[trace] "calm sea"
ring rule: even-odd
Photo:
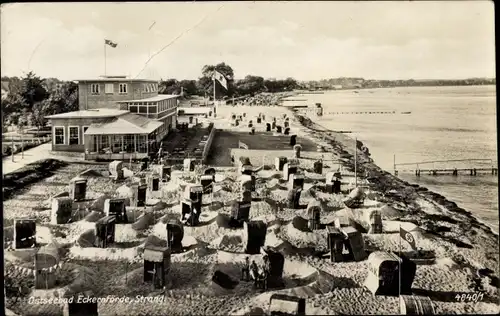
[[[335,130],[353,131],[351,135],[364,142],[370,150],[373,159],[382,168],[392,172],[395,158],[396,163],[408,163],[458,159],[492,159],[493,163],[487,162],[481,165],[465,162],[422,164],[420,168],[450,168],[486,167],[497,166],[496,86],[465,86],[463,87],[411,87],[386,89],[346,90],[332,91],[316,95],[301,95],[300,99],[308,98],[306,103],[319,102],[324,108],[324,117],[314,120],[328,129]],[[498,232],[498,178],[488,173],[474,177],[467,175],[434,177],[422,174],[420,178],[415,177],[413,173],[400,172],[400,177],[410,182],[417,183],[445,196],[473,214]],[[337,112],[397,112],[394,114],[343,114]],[[415,169],[415,166],[399,166],[398,169]],[[411,114],[401,114],[401,112],[411,112]]]

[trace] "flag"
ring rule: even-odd
[[[400,227],[400,235],[403,239],[409,243],[413,250],[417,250],[415,240],[413,235],[409,232]]]
[[[105,44],[110,46],[114,48],[118,47],[117,46],[117,43],[112,42],[111,40],[105,39]]]
[[[213,79],[219,81],[222,86],[227,90],[228,89],[227,85],[227,81],[224,75],[219,72],[215,70],[214,72]]]
[[[244,149],[249,150],[249,149],[248,145],[240,141],[239,140],[238,148],[240,148]]]

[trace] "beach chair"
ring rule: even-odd
[[[436,314],[434,306],[431,299],[427,296],[402,295],[400,297],[400,315],[432,315]]]
[[[105,216],[97,221],[95,224],[96,240],[97,247],[102,248],[106,248],[115,241],[115,234],[116,220],[115,216]]]
[[[75,177],[77,178],[73,178],[70,182],[69,193],[70,198],[72,198],[74,202],[75,201],[81,201],[85,200],[86,196],[87,183],[87,179],[80,177]]]
[[[360,261],[366,258],[366,254],[364,246],[364,241],[361,233],[351,226],[340,228],[345,237],[345,245],[349,253],[346,259],[352,259],[355,261]]]
[[[58,197],[52,199],[51,216],[51,224],[66,224],[70,222],[72,218],[73,203],[73,199],[70,197]]]
[[[182,240],[184,236],[184,231],[182,222],[181,222],[177,219],[171,219],[167,222],[166,226],[167,234],[167,244],[170,249],[171,249],[171,253],[178,253],[182,252]]]
[[[278,171],[283,171],[284,166],[287,162],[287,157],[281,156],[275,158],[275,169]]]
[[[250,221],[248,222],[244,222],[243,227],[243,233],[242,240],[243,246],[245,250],[245,253],[250,254],[259,254],[262,246],[264,247],[267,230],[267,224],[262,221]]]
[[[116,223],[128,223],[127,213],[126,212],[125,199],[121,198],[115,198],[113,199],[106,199],[104,203],[104,212],[106,216],[114,216],[116,219]]]
[[[399,257],[392,253],[381,251],[377,251],[370,254],[368,258],[368,274],[363,285],[375,295],[382,295],[399,296],[399,268],[402,260]]]
[[[144,259],[144,268],[143,281],[147,283],[152,282],[155,289],[161,289],[165,286],[166,282],[166,276],[169,273],[171,264],[171,253],[169,248],[165,247],[160,247],[151,245],[147,245],[144,249],[143,257]]]
[[[330,258],[331,262],[342,262],[343,260],[344,239],[344,235],[342,233],[338,228],[331,226],[327,226],[327,242],[328,248],[330,252]]]
[[[297,159],[301,157],[301,153],[302,147],[300,144],[297,144],[293,146],[294,154],[294,158],[298,158]]]
[[[123,167],[123,162],[119,161],[113,161],[108,165],[108,169],[112,178],[116,181],[118,180],[122,180],[124,178]],[[146,162],[146,166],[147,168],[147,164]]]
[[[14,232],[13,241],[14,239],[13,247],[14,249],[33,248],[36,246],[36,223],[34,219],[14,219]]]
[[[305,307],[306,303],[305,299],[293,296],[282,294],[272,294],[270,298],[269,309],[269,313],[271,316],[294,315],[306,315]]]
[[[319,202],[315,200],[313,200],[308,204],[307,208],[308,222],[309,229],[313,231],[319,229],[319,228],[321,221],[321,206]]]

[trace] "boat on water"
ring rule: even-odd
[[[409,111],[405,111],[407,112],[401,112],[401,114],[410,114],[413,112]]]

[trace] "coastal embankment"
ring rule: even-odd
[[[391,200],[402,203],[406,206],[407,216],[411,216],[412,222],[423,228],[428,234],[454,244],[456,249],[451,249],[455,256],[457,261],[476,272],[485,269],[493,271],[495,276],[499,274],[498,257],[499,250],[498,241],[498,234],[492,231],[490,227],[480,222],[468,211],[458,207],[456,203],[448,200],[441,195],[430,191],[424,187],[402,180],[375,165],[370,157],[358,149],[358,174],[367,173],[369,182],[383,193],[382,200]],[[340,151],[349,153],[350,165],[354,166],[354,139],[344,134],[331,131],[314,122],[311,118],[294,113],[298,121],[314,135],[329,140],[332,145]],[[498,283],[496,276],[494,283]]]

